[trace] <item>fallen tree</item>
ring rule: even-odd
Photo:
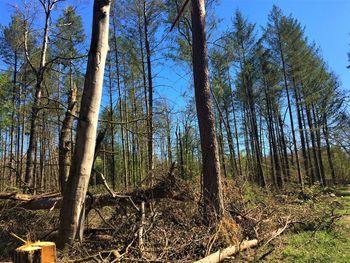
[[[138,188],[130,192],[118,194],[112,192],[108,187],[108,194],[101,194],[93,195],[89,192],[86,196],[86,207],[99,207],[121,205],[131,205],[140,204],[143,202],[147,202],[152,199],[160,199],[167,198],[182,201],[189,198],[186,188],[178,186],[175,181],[175,178],[172,174],[174,167],[172,167],[167,176],[160,179],[154,187],[146,189]],[[0,193],[0,199],[15,201],[15,206],[30,210],[49,210],[61,208],[62,203],[62,197],[60,193],[51,193],[40,195],[35,195],[23,194],[15,192],[9,193]]]
[[[225,259],[238,253],[241,251],[254,247],[258,245],[258,241],[257,239],[253,239],[253,240],[244,241],[238,245],[233,245],[221,250],[219,250],[199,260],[194,262],[195,263],[215,263],[220,262]]]

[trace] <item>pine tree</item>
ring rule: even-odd
[[[255,25],[250,23],[244,18],[239,10],[237,10],[233,21],[233,32],[231,33],[233,58],[235,58],[235,63],[238,65],[239,71],[237,78],[237,84],[239,88],[239,94],[246,111],[246,127],[249,131],[251,148],[253,154],[255,182],[262,186],[265,186],[265,180],[262,165],[262,150],[260,142],[260,138],[258,128],[258,124],[256,106],[256,94],[254,90],[256,78],[256,70],[254,66],[255,63],[254,58],[254,48],[256,44],[255,33]]]

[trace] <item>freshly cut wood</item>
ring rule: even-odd
[[[17,193],[18,192],[14,192],[10,193],[0,193],[0,199],[10,199],[18,201],[30,201],[33,197],[33,195]]]
[[[14,263],[55,263],[56,261],[56,246],[54,242],[43,242],[37,241],[39,242],[32,243],[28,243],[16,249],[14,255]]]
[[[240,245],[234,246],[230,246],[222,250],[219,250],[212,254],[200,260],[193,262],[196,263],[216,263],[221,261],[225,259],[230,256],[232,256],[236,254],[241,251],[254,247],[258,244],[258,240],[256,239],[252,239],[254,240],[243,241]]]

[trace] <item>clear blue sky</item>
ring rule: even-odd
[[[293,17],[299,20],[306,29],[306,35],[310,41],[315,41],[321,48],[324,59],[328,62],[329,66],[340,78],[345,89],[350,90],[350,70],[345,67],[349,64],[347,61],[347,53],[350,49],[350,0],[221,0],[220,4],[217,9],[217,15],[225,19],[225,23],[229,23],[233,12],[238,7],[242,12],[251,22],[255,22],[258,27],[266,24],[267,20],[267,16],[271,9],[273,4],[279,6],[286,15],[292,14]]]
[[[224,19],[220,26],[223,30],[227,28],[231,22],[231,18],[235,10],[239,8],[246,17],[252,22],[256,23],[258,28],[265,25],[267,20],[267,16],[271,9],[273,4],[277,5],[282,9],[285,14],[291,14],[300,21],[302,25],[306,27],[306,34],[310,41],[315,41],[320,46],[324,58],[328,63],[329,67],[339,76],[344,89],[350,90],[350,70],[345,67],[350,63],[347,60],[347,53],[350,49],[350,23],[349,19],[350,13],[350,0],[221,0],[216,7],[216,13],[218,17]],[[154,81],[160,85],[156,91],[158,95],[168,97],[170,101],[176,101],[178,96],[184,92],[188,87],[190,77],[182,72],[176,74],[174,68],[164,67],[155,69],[159,75],[159,79]],[[69,4],[73,4],[78,7],[78,11],[83,17],[84,25],[87,33],[91,32],[92,6],[93,0],[83,0],[71,1],[60,3],[61,8]],[[8,3],[12,5],[21,1],[0,0],[0,24],[8,24],[12,10]],[[166,83],[172,85],[172,87],[161,86]],[[184,78],[180,77],[184,75]]]

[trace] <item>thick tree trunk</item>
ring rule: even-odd
[[[41,242],[40,241],[33,243],[29,243],[17,248],[14,253],[13,259],[15,263],[55,263],[57,259],[56,258],[56,247],[54,242]]]
[[[215,131],[215,122],[212,110],[211,94],[210,90],[208,64],[208,53],[206,41],[205,24],[205,5],[204,0],[192,0],[192,11],[191,15],[192,19],[192,48],[193,70],[195,92],[196,106],[198,118],[201,146],[203,167],[203,196],[206,216],[209,216],[213,212],[219,217],[223,216],[224,209],[221,185],[220,162],[219,164],[218,148]]]
[[[94,0],[93,14],[92,35],[86,73],[79,118],[77,129],[76,143],[73,158],[73,162],[63,199],[60,215],[59,236],[58,245],[62,247],[73,242],[77,237],[81,238],[79,235],[84,225],[84,203],[90,177],[94,156],[99,109],[101,100],[104,70],[108,48],[108,41],[109,19],[110,2],[105,0]]]

